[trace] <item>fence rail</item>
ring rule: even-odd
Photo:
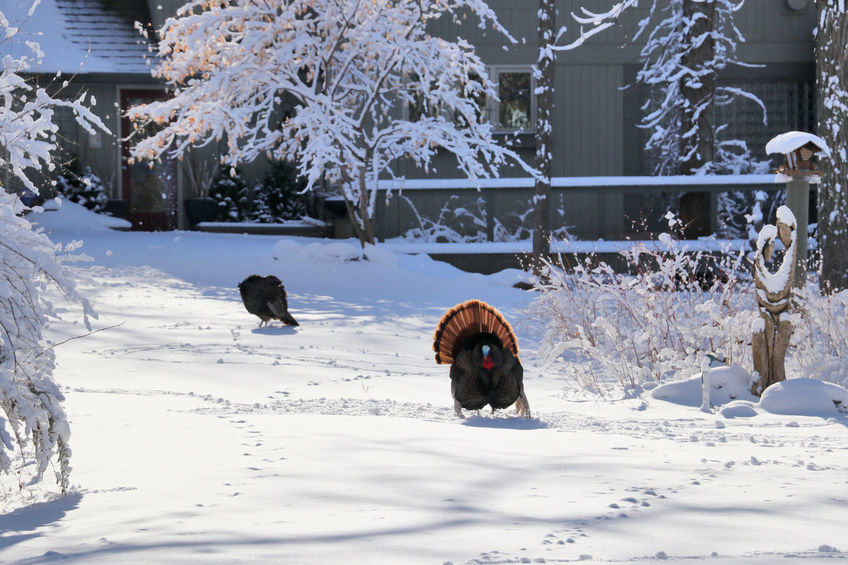
[[[673,210],[682,193],[696,192],[704,194],[704,210],[699,210],[709,223],[710,233],[720,233],[725,223],[718,218],[718,202],[720,193],[748,193],[762,191],[773,194],[785,189],[784,183],[775,183],[775,175],[724,175],[720,176],[618,177],[575,177],[552,179],[551,202],[551,228],[567,230],[569,235],[578,239],[620,239],[638,236],[667,229],[662,217],[668,208]],[[441,225],[444,233],[466,236],[485,234],[486,241],[502,241],[506,233],[514,238],[529,237],[532,222],[533,178],[502,178],[498,179],[483,179],[476,183],[463,179],[431,179],[396,181],[381,181],[376,220],[378,239],[398,238],[414,229],[423,230],[429,226],[430,235],[436,237],[440,231],[432,226]]]

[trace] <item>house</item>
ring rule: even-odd
[[[55,87],[67,79],[69,94],[85,88],[97,98],[95,110],[115,134],[88,136],[67,116],[60,116],[60,132],[64,147],[103,180],[113,201],[126,203],[128,215],[137,229],[170,229],[187,226],[181,201],[190,194],[184,171],[173,161],[131,164],[127,161],[129,125],[121,116],[131,105],[167,96],[165,86],[148,74],[154,61],[152,46],[133,26],[138,21],[147,29],[157,29],[183,3],[177,0],[42,0],[33,17],[25,22],[29,1],[0,0],[0,10],[28,36],[40,43],[46,56],[35,70],[37,82]],[[647,8],[639,7],[625,13],[618,26],[591,39],[585,47],[558,54],[555,66],[554,152],[553,177],[606,177],[651,174],[650,156],[642,150],[647,133],[636,126],[647,91],[633,84],[639,65],[639,45],[628,41]],[[729,124],[729,136],[744,140],[765,159],[764,143],[778,133],[792,130],[815,131],[815,72],[812,31],[815,24],[815,8],[811,0],[747,0],[735,20],[747,41],[738,47],[739,59],[762,66],[727,70],[719,79],[725,84],[740,86],[760,97],[768,111],[768,126],[763,126],[757,105],[746,100],[717,110],[716,122]],[[536,113],[531,66],[536,58],[536,1],[527,0],[488,0],[502,22],[522,42],[505,50],[502,36],[470,25],[461,27],[462,36],[475,44],[499,90],[500,101],[488,100],[484,111],[501,133],[511,136],[522,155],[531,163],[535,150],[532,132]],[[608,193],[585,191],[571,198],[562,219],[581,237],[620,237],[621,216],[634,216],[652,204],[649,196],[637,190]],[[558,24],[576,30],[568,15],[582,5],[600,12],[611,0],[560,0]],[[395,227],[378,230],[382,237],[395,235],[412,221],[412,214],[398,212]],[[448,37],[458,34],[452,22],[434,25],[434,32]],[[434,176],[451,177],[448,159]],[[410,179],[425,176],[420,170],[398,170]],[[0,53],[11,48],[8,41],[0,45]],[[507,169],[505,176],[519,174]]]

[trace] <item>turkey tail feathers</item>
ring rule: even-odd
[[[517,358],[519,350],[516,337],[511,326],[495,308],[480,300],[469,300],[453,307],[444,314],[436,328],[433,345],[436,363],[441,364],[452,364],[459,350],[464,342],[473,335],[484,333],[492,334],[500,340],[503,347],[509,349]]]

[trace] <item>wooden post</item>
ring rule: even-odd
[[[484,189],[484,198],[486,209],[486,237],[488,242],[494,242],[495,224],[495,215],[494,192],[490,189]]]
[[[796,263],[793,280],[793,287],[802,289],[806,281],[806,275],[809,205],[810,179],[805,175],[793,175],[787,184],[787,205],[795,216],[797,228],[797,234],[795,259]]]

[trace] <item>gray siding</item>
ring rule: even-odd
[[[640,88],[621,89],[632,83],[639,65],[640,43],[632,43],[639,20],[649,15],[648,1],[626,12],[616,26],[596,35],[580,48],[558,53],[555,67],[554,154],[553,176],[588,176],[638,174],[644,172],[640,157],[643,137],[634,124],[640,119],[640,104],[646,94]],[[808,80],[813,62],[812,30],[815,24],[815,9],[812,3],[803,11],[792,11],[783,0],[747,0],[734,21],[747,41],[739,44],[738,54],[743,61],[763,65],[758,68],[728,69],[725,81],[744,79],[749,82]],[[465,21],[461,26],[449,21],[440,21],[433,29],[434,33],[448,37],[463,37],[475,44],[478,53],[489,66],[532,65],[536,57],[536,0],[490,0],[489,5],[497,12],[500,21],[520,43],[511,46],[500,34],[479,29],[476,21]],[[608,0],[559,0],[557,25],[569,28],[563,40],[569,42],[578,36],[579,27],[569,15],[583,7],[596,12],[607,10],[612,2]],[[433,176],[449,178],[452,167],[446,166]],[[524,155],[533,160],[533,151],[531,142],[525,144]],[[760,137],[767,138],[776,133],[764,126]],[[410,176],[425,176],[420,171],[404,170]],[[522,174],[515,170],[506,172],[505,177]],[[786,119],[774,122],[785,125]]]

